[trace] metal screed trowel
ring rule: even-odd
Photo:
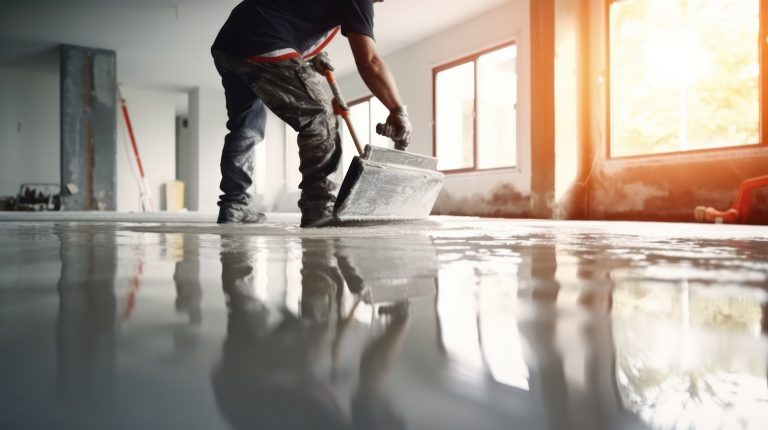
[[[442,188],[444,175],[438,171],[436,158],[385,148],[367,145],[363,149],[353,126],[349,109],[344,100],[332,72],[328,70],[325,75],[335,97],[334,104],[335,113],[343,118],[349,130],[359,154],[353,159],[339,192],[334,210],[334,217],[337,222],[404,221],[420,220],[428,217]]]

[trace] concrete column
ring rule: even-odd
[[[228,132],[226,127],[227,119],[226,104],[223,89],[213,88],[197,88],[189,92],[189,111],[187,119],[187,127],[178,142],[177,151],[177,178],[185,183],[185,200],[188,210],[215,215],[218,211],[219,187],[221,179],[220,162],[225,137]],[[261,142],[257,145],[254,172],[254,181],[261,189],[253,189],[254,205],[258,210],[269,211],[276,207],[283,211],[297,211],[298,190],[285,190],[285,163],[286,151],[298,151],[295,140],[288,142],[286,149],[285,132],[285,124],[273,114],[269,114],[268,118],[265,142]],[[298,169],[298,165],[289,165],[288,169]]]
[[[532,55],[531,74],[532,108],[531,141],[532,149],[531,212],[534,218],[550,219],[554,216],[555,168],[555,0],[537,0],[531,2],[531,41]]]
[[[116,210],[116,107],[116,53],[111,51],[63,45],[60,49],[61,63],[60,92],[61,114],[61,164],[62,210]]]
[[[189,211],[197,211],[199,207],[198,184],[199,145],[197,128],[194,126],[199,120],[198,103],[195,90],[189,93],[187,127],[184,132],[183,139],[179,139],[177,143],[177,178],[181,181],[185,183],[185,205]]]
[[[114,406],[115,369],[116,363],[116,324],[118,312],[118,305],[115,293],[115,281],[118,267],[116,236],[114,231],[105,231],[93,225],[88,225],[74,231],[59,232],[61,269],[58,285],[59,311],[56,323],[56,355],[57,373],[56,382],[63,413],[58,418],[65,428],[82,428],[94,425],[99,428],[108,427],[109,412]]]
[[[221,151],[223,147],[224,138],[227,133],[226,125],[227,119],[226,108],[223,89],[211,89],[197,88],[190,92],[189,103],[189,138],[186,146],[179,148],[178,158],[183,161],[179,164],[178,176],[186,185],[185,197],[187,202],[188,209],[205,213],[216,213],[218,209],[217,204],[219,192]]]

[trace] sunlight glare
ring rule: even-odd
[[[645,68],[648,72],[646,76],[646,83],[657,86],[673,83],[690,86],[708,74],[712,66],[712,53],[703,47],[693,31],[686,29],[668,29],[668,31],[656,31],[649,38],[644,50]]]

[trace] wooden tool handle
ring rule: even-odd
[[[346,103],[332,71],[330,70],[326,70],[325,75],[334,97],[334,109],[335,113],[343,118],[351,135],[356,148],[360,156],[363,156],[364,151],[351,119],[351,114],[349,108]]]

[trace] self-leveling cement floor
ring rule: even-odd
[[[276,214],[267,225],[254,227],[218,226],[192,214],[182,218],[76,214],[6,215],[0,216],[0,426],[4,429],[396,429],[765,429],[768,422],[768,232],[765,228],[683,224],[533,221],[436,218],[418,224],[299,230],[297,217]]]

